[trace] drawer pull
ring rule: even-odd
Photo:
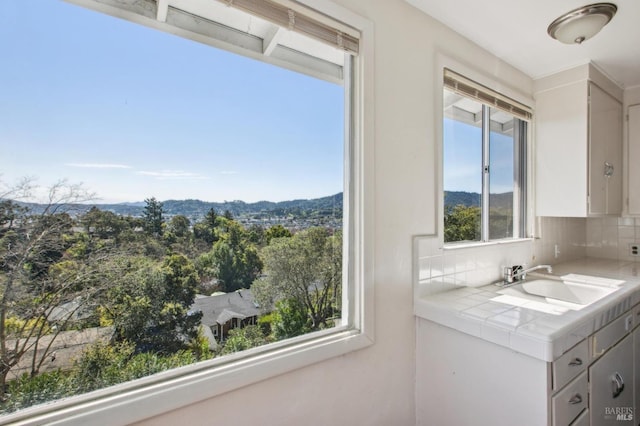
[[[621,375],[617,372],[616,372],[612,379],[612,396],[613,398],[617,398],[622,392],[623,391],[625,386],[624,381]]]
[[[579,358],[575,357],[572,361],[570,361],[568,365],[571,366],[579,366],[583,364],[583,361]]]
[[[568,402],[573,405],[582,403],[583,400],[580,394],[575,394]]]

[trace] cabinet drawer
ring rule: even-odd
[[[567,426],[587,407],[588,395],[588,390],[587,373],[586,371],[581,374],[558,393],[552,397],[552,416],[553,420],[552,424],[555,426]]]
[[[564,354],[552,364],[553,382],[553,391],[560,389],[572,379],[585,370],[588,363],[588,343],[586,338]]]
[[[600,330],[590,337],[591,343],[591,351],[592,359],[594,360],[601,356],[604,352],[624,337],[629,330],[628,324],[629,318],[633,316],[627,312]]]

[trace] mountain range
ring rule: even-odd
[[[236,218],[250,217],[254,218],[279,217],[298,217],[303,218],[334,217],[341,217],[343,208],[343,192],[324,197],[312,199],[298,199],[278,202],[264,201],[249,203],[239,200],[219,202],[209,202],[195,199],[162,201],[163,212],[166,216],[183,215],[193,219],[203,218],[209,210],[213,209],[218,215],[228,211]],[[73,210],[80,214],[84,213],[94,206],[101,210],[110,211],[118,215],[138,217],[142,216],[146,205],[144,201],[124,203],[87,204],[75,205]],[[475,192],[453,191],[445,191],[445,206],[463,205],[468,206],[479,206],[481,201],[481,195]],[[491,203],[493,207],[507,207],[511,205],[513,194],[509,192],[500,194],[491,194]],[[30,208],[33,212],[37,213],[41,211],[43,206],[35,203],[19,203]]]
[[[463,205],[468,207],[473,206],[480,206],[481,201],[481,197],[480,193],[459,191],[445,191],[445,197],[444,202],[445,206],[450,206]],[[492,208],[511,208],[513,201],[513,192],[495,194],[495,193],[490,194],[490,203]]]
[[[261,201],[250,203],[238,200],[219,202],[208,202],[194,199],[180,200],[168,200],[162,201],[163,213],[168,217],[176,215],[183,215],[193,219],[203,218],[209,210],[213,209],[218,215],[228,211],[236,218],[249,217],[255,218],[276,216],[283,217],[291,216],[309,218],[330,216],[335,217],[342,217],[343,193],[333,195],[314,199],[298,199],[279,202]],[[74,205],[72,210],[77,214],[82,214],[94,206],[100,210],[109,211],[119,215],[137,217],[142,217],[146,205],[145,201],[131,203],[79,204]],[[44,206],[36,203],[18,203],[30,208],[32,212],[37,213],[41,212]]]

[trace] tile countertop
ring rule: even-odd
[[[480,287],[463,287],[428,296],[417,298],[414,302],[414,314],[418,317],[440,324],[547,362],[553,361],[573,346],[640,302],[640,263],[624,262],[602,259],[586,258],[580,260],[554,265],[552,274],[559,277],[570,273],[623,280],[617,291],[579,310],[570,310],[561,314],[543,311],[532,309],[537,302],[524,303],[518,306],[490,300],[498,297],[501,287],[491,284]]]

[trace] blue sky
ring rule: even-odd
[[[444,120],[443,133],[445,140],[443,170],[444,168],[444,190],[482,193],[482,128],[446,118]],[[492,132],[490,136],[490,193],[503,193],[513,191],[514,178],[513,173],[513,141],[511,137]]]
[[[0,180],[7,185],[24,176],[36,177],[39,185],[47,186],[64,177],[97,193],[102,202],[140,201],[153,195],[160,200],[195,198],[210,201],[238,200],[250,201],[321,197],[339,192],[343,189],[343,130],[344,104],[342,87],[55,0],[4,0],[0,20],[0,50],[2,54],[0,102]]]

